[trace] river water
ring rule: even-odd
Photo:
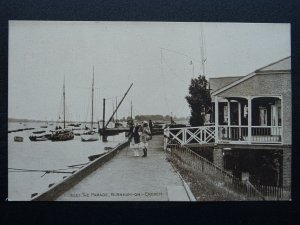
[[[18,132],[8,133],[8,168],[12,168],[15,170],[10,169],[8,171],[8,200],[13,201],[26,200],[30,200],[33,193],[41,193],[47,190],[50,183],[58,183],[64,178],[62,177],[72,175],[69,173],[48,173],[44,175],[44,172],[37,171],[37,172],[30,171],[26,172],[14,172],[17,170],[14,169],[38,170],[58,170],[62,172],[71,172],[79,168],[73,166],[75,165],[87,163],[89,162],[88,156],[105,152],[104,147],[114,147],[125,140],[125,133],[108,137],[108,142],[102,142],[101,140],[93,142],[81,142],[80,136],[75,136],[73,140],[61,142],[44,141],[36,142],[29,141],[29,137],[33,131],[40,130],[54,130],[54,126],[48,126],[48,128],[39,128],[45,123],[8,123],[8,130],[13,130],[25,128],[37,128],[34,130],[29,130]],[[21,136],[24,138],[23,142],[14,142],[14,136]]]

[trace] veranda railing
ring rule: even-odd
[[[214,124],[210,126],[189,127],[177,128],[165,128],[165,135],[172,139],[174,139],[182,145],[204,144],[215,143],[245,144],[282,144],[282,126],[253,126],[249,127],[245,125],[240,126],[232,125],[219,125],[216,131]]]
[[[239,144],[246,143],[246,144],[251,143],[274,144],[281,144],[282,142],[282,127],[280,126],[251,126],[250,129],[250,136],[249,133],[249,127],[245,125],[241,126],[229,125],[231,126],[225,125],[221,125],[219,126],[218,127],[218,138],[219,142],[225,142],[227,141],[231,143],[241,143]]]
[[[171,139],[167,139],[169,140],[174,139],[179,143],[182,145],[195,144],[202,144],[213,143],[215,140],[215,127],[213,126],[200,126],[198,127],[193,127],[173,128],[166,128],[165,131],[165,136],[169,137]]]

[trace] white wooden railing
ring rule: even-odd
[[[213,143],[236,144],[282,144],[282,126],[252,126],[249,128],[248,126],[222,125],[218,126],[217,132],[215,132],[215,125],[210,126],[189,127],[179,128],[167,128],[164,130],[165,142],[165,147],[171,140],[175,140],[178,144],[182,145],[205,144]]]
[[[252,126],[252,143],[278,143],[278,144],[282,143],[282,127],[280,126]]]
[[[174,140],[181,145],[196,144],[201,144],[214,143],[215,141],[215,127],[213,126],[202,126],[198,127],[194,127],[174,128],[166,128],[164,133],[166,138],[165,145],[169,143],[171,141],[169,140]]]
[[[280,126],[252,126],[251,125],[250,130],[248,126],[235,126],[233,125],[229,126],[225,126],[222,125],[218,126],[218,143],[245,144],[281,144],[282,142],[282,127]]]

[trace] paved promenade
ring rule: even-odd
[[[179,176],[174,170],[170,163],[166,161],[166,156],[163,150],[163,136],[154,136],[152,140],[149,142],[148,153],[148,157],[145,158],[141,157],[142,151],[140,153],[140,157],[133,157],[133,151],[126,147],[111,160],[95,171],[75,186],[66,192],[57,199],[59,201],[190,201],[185,189],[182,181]]]

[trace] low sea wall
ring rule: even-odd
[[[117,146],[112,150],[100,157],[96,159],[77,171],[76,172],[59,183],[55,184],[50,188],[46,191],[38,195],[31,200],[32,201],[52,201],[56,199],[66,191],[68,190],[77,184],[86,177],[104,164],[114,157],[119,151],[123,149],[129,145],[129,141],[125,141],[127,142],[122,143]]]

